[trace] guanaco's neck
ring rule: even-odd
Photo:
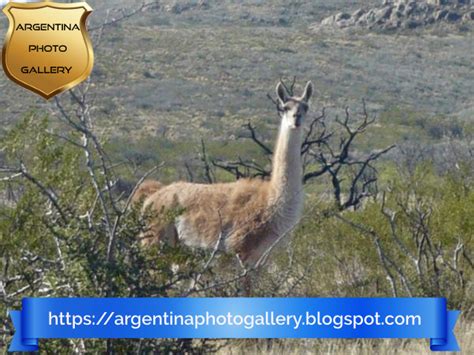
[[[282,123],[277,141],[273,158],[273,169],[271,178],[271,182],[273,195],[273,200],[285,203],[298,202],[293,200],[301,198],[302,182],[302,173],[301,150],[302,132],[301,128],[297,129],[291,129]]]

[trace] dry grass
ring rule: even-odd
[[[341,354],[347,355],[358,354],[432,354],[429,347],[429,341],[422,339],[415,339],[411,340],[405,339],[296,339],[264,340],[251,340],[231,341],[229,345],[222,348],[218,353],[223,355],[258,354]],[[474,322],[459,321],[455,331],[458,342],[461,348],[461,354],[474,354]]]

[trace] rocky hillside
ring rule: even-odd
[[[230,135],[239,133],[243,124],[251,120],[261,127],[270,140],[277,125],[273,104],[266,98],[266,92],[272,92],[277,78],[297,76],[298,80],[312,80],[317,86],[313,113],[318,112],[324,106],[329,108],[360,107],[361,98],[366,98],[371,112],[380,115],[396,107],[400,113],[390,114],[390,118],[418,114],[428,120],[434,115],[471,121],[474,116],[473,84],[471,78],[474,67],[472,59],[472,32],[442,31],[440,36],[408,30],[406,36],[389,36],[376,32],[367,37],[366,30],[309,31],[309,26],[341,11],[351,14],[361,7],[367,12],[374,8],[383,8],[381,0],[205,0],[160,0],[158,7],[149,9],[105,29],[100,46],[96,41],[97,31],[91,33],[97,50],[92,79],[96,96],[94,114],[98,126],[111,136],[140,141],[145,137],[164,137],[172,141],[190,142],[205,137],[217,141],[228,141]],[[0,75],[0,135],[30,111],[57,112],[53,102],[47,102],[10,81],[5,75]],[[119,17],[137,7],[141,0],[88,0],[94,11],[90,18],[90,27],[100,26],[110,10],[109,18]],[[381,130],[385,133],[374,138],[382,143],[400,138],[420,140],[411,130]],[[9,20],[0,15],[0,39],[5,37]],[[64,101],[68,101],[69,93],[63,93]],[[467,5],[458,5],[465,11]]]
[[[352,13],[341,12],[326,18],[314,26],[314,28],[329,27],[343,28],[356,27],[365,28],[373,30],[386,30],[409,29],[431,26],[437,24],[451,24],[470,23],[474,24],[474,0],[428,0],[424,1],[410,0],[384,0],[380,6],[369,8],[362,8],[357,10]]]

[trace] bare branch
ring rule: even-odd
[[[160,4],[160,1],[151,1],[149,2],[144,2],[136,8],[130,11],[126,12],[125,9],[120,9],[120,14],[119,16],[106,21],[99,25],[90,27],[89,30],[91,32],[99,30],[103,31],[104,27],[108,27],[117,24],[138,14],[149,8]]]
[[[258,138],[255,129],[251,123],[250,120],[248,123],[243,126],[244,127],[250,132],[250,139],[256,144],[263,150],[264,154],[269,155],[271,156],[273,153],[272,149],[271,149]]]
[[[337,208],[341,210],[358,207],[365,198],[373,195],[377,190],[377,171],[372,164],[393,149],[394,145],[371,153],[364,157],[354,157],[353,153],[356,139],[362,134],[375,122],[375,118],[369,118],[365,101],[363,99],[361,116],[354,126],[352,115],[348,107],[345,111],[343,120],[336,117],[336,129],[329,132],[326,123],[326,111],[323,107],[321,114],[312,118],[309,123],[308,128],[301,145],[301,152],[303,167],[303,180],[305,184],[316,178],[325,175],[329,175]],[[268,178],[271,174],[271,169],[262,166],[254,161],[243,160],[240,156],[237,161],[212,161],[214,166],[231,174],[237,179],[251,177]],[[271,158],[273,152],[271,148],[261,140],[254,126],[250,122],[243,126],[250,134],[244,137],[250,139],[252,143],[256,144],[267,158]],[[281,110],[280,103],[269,94],[268,98],[272,101],[279,113]],[[284,84],[287,91],[291,94],[295,85],[295,80],[289,86]]]
[[[122,210],[118,213],[116,217],[113,225],[112,230],[107,249],[107,261],[110,262],[113,260],[114,256],[116,237],[117,239],[117,232],[123,217],[127,212],[131,204],[134,195],[137,190],[144,181],[160,167],[156,166],[151,169],[144,174],[138,181],[135,185],[126,202]]]
[[[21,161],[19,169],[17,170],[19,175],[20,174],[38,188],[41,192],[51,203],[60,216],[63,223],[67,223],[68,220],[66,216],[66,213],[60,205],[55,193],[50,189],[49,189],[41,182],[36,178],[29,173],[24,165]]]
[[[212,173],[212,169],[211,169],[207,153],[206,148],[204,141],[204,139],[201,139],[201,153],[200,158],[203,163],[204,167],[205,177],[208,183],[213,183],[215,179]]]

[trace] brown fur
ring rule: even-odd
[[[163,187],[163,186],[160,182],[152,180],[145,180],[145,181],[141,183],[135,191],[134,194],[132,198],[132,202],[136,204],[136,203],[143,202],[143,200],[157,191]]]
[[[165,186],[155,181],[146,181],[137,189],[133,201],[144,201],[143,208],[158,212],[170,209],[183,209],[182,213],[173,224],[165,223],[163,218],[156,218],[149,223],[149,229],[143,236],[145,244],[164,241],[174,244],[181,240],[186,244],[194,247],[213,248],[219,244],[220,249],[237,254],[246,264],[255,264],[271,244],[281,236],[287,234],[298,221],[303,199],[302,188],[302,171],[300,151],[302,135],[301,121],[307,109],[307,103],[312,91],[312,86],[308,82],[303,96],[298,98],[287,97],[280,83],[276,92],[283,104],[288,104],[282,117],[282,122],[273,160],[273,169],[271,182],[258,179],[243,179],[232,183],[200,184],[178,182]]]
[[[188,242],[192,245],[208,248],[213,248],[219,240],[221,232],[225,234],[222,238],[223,248],[228,251],[238,253],[244,261],[248,259],[254,246],[259,243],[257,236],[265,229],[270,219],[271,214],[268,208],[268,198],[270,185],[268,181],[245,179],[232,183],[207,185],[178,182],[158,189],[144,200],[144,208],[150,208],[155,211],[172,208],[183,208],[184,212],[180,215],[192,226]],[[176,234],[176,227],[170,230],[168,226],[161,225],[158,220],[150,224],[152,232],[148,234],[148,239],[146,243],[154,243],[162,239],[170,240],[170,233]]]

